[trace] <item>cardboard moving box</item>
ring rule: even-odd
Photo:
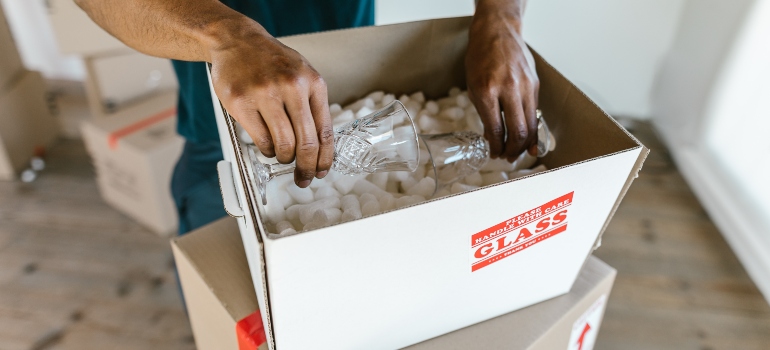
[[[45,82],[40,73],[32,71],[22,71],[18,78],[11,82],[10,90],[0,91],[0,180],[12,180],[22,171],[30,166],[30,159],[34,156],[42,156],[45,151],[58,137],[59,125],[50,112],[46,98],[47,91]]]
[[[251,333],[236,330],[247,324],[251,315],[258,316],[258,306],[236,220],[232,218],[224,218],[198,230],[172,240],[173,251],[197,348],[201,350],[240,349],[267,349],[263,328],[255,328]],[[606,303],[616,275],[616,271],[595,257],[589,257],[568,294],[411,346],[408,350],[495,349],[547,350],[558,349],[592,349],[600,327]]]
[[[59,51],[64,54],[92,55],[106,52],[125,51],[129,50],[127,46],[101,28],[95,23],[88,16],[73,0],[46,0],[45,3],[48,9],[48,14],[57,40]]]
[[[86,85],[89,105],[93,119],[103,119],[115,115],[115,112],[135,104],[141,104],[149,97],[167,92],[177,91],[178,83],[170,60],[146,55],[138,52],[133,51],[126,53],[84,57],[87,74]]]
[[[1,92],[9,88],[9,85],[13,79],[23,74],[24,68],[9,27],[2,7],[0,4],[0,92]]]
[[[308,232],[289,235],[268,234],[261,219],[264,209],[255,190],[252,166],[237,135],[234,121],[223,108],[215,108],[225,160],[218,166],[227,212],[237,216],[270,349],[390,349],[408,346],[567,293],[647,155],[649,151],[537,54],[534,55],[541,84],[539,106],[557,140],[557,148],[540,161],[551,170],[533,175]],[[385,26],[360,28],[281,38],[282,42],[305,56],[328,83],[330,103],[345,104],[376,90],[397,94],[423,91],[428,98],[443,97],[452,86],[465,87],[464,61],[470,18],[453,18]]]
[[[176,93],[172,92],[158,95],[141,104],[122,110],[110,119],[99,121],[84,121],[81,130],[87,148],[93,160],[97,176],[97,183],[102,196],[106,202],[155,232],[165,236],[175,233],[178,223],[176,211],[170,191],[171,178],[175,164],[181,153],[184,142],[183,138],[176,133]]]

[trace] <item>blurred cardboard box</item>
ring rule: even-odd
[[[87,120],[83,122],[81,130],[86,146],[93,160],[97,177],[97,183],[102,196],[107,203],[160,235],[167,236],[175,232],[178,224],[176,211],[170,191],[171,175],[184,143],[183,138],[176,133],[176,92],[167,92],[153,97],[140,104],[121,110],[109,119],[97,121]]]
[[[91,55],[113,51],[127,51],[128,47],[117,39],[105,31],[92,21],[85,12],[78,7],[73,0],[46,0],[45,3],[48,9],[48,13],[57,41],[59,51],[64,54]]]
[[[2,6],[0,6],[0,91],[8,89],[8,85],[13,79],[22,74],[23,74],[24,68],[9,27],[4,14]]]
[[[259,315],[256,297],[236,219],[224,218],[205,227],[181,237],[172,240],[172,246],[197,347],[201,350],[238,349],[267,349],[266,339]],[[525,350],[577,349],[588,350],[592,349],[601,325],[606,303],[616,275],[616,271],[595,257],[589,257],[568,294],[452,332],[411,346],[405,349],[414,350],[482,349],[520,349]]]
[[[86,85],[87,96],[93,119],[103,119],[114,115],[116,111],[127,108],[134,104],[142,104],[147,98],[155,95],[178,90],[178,83],[170,60],[150,56],[134,51],[124,53],[89,56],[84,57],[85,66],[87,74]]]
[[[254,185],[254,173],[246,146],[238,140],[234,120],[221,108],[214,108],[225,160],[218,165],[226,210],[238,220],[270,349],[357,349],[404,347],[568,293],[649,151],[539,55],[533,52],[540,83],[539,105],[557,141],[557,148],[539,161],[550,170],[348,222],[296,234],[275,234],[266,230],[262,218],[266,210]],[[345,105],[372,91],[386,91],[397,95],[421,91],[429,98],[444,97],[451,87],[465,87],[465,56],[471,17],[463,17],[342,30],[278,38],[281,42],[302,54],[324,78],[329,88],[329,102]]]
[[[8,90],[0,90],[0,180],[11,180],[16,178],[19,173],[30,166],[30,159],[34,156],[43,156],[46,150],[58,137],[59,125],[48,108],[46,84],[40,73],[32,71],[22,71],[18,77],[10,82]]]

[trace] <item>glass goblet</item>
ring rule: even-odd
[[[419,143],[417,133],[413,121],[403,104],[397,100],[366,116],[336,127],[334,131],[334,157],[332,165],[333,170],[345,175],[356,175],[370,173],[396,171],[415,171],[419,162]],[[267,183],[275,177],[293,173],[296,167],[294,163],[286,164],[275,163],[271,164],[264,164],[257,156],[254,147],[250,146],[248,150],[255,174],[257,189],[261,197],[263,206],[267,204]]]
[[[461,131],[449,133],[428,135],[424,134],[418,135],[430,156],[429,162],[432,166],[436,184],[433,195],[457,181],[480,170],[488,162],[490,152],[489,145],[483,136],[471,131]],[[538,125],[537,130],[538,135],[537,146],[537,157],[543,157],[549,152],[552,142],[550,130],[542,116],[541,110],[537,110]]]

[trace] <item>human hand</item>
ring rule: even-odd
[[[490,156],[494,158],[505,158],[512,163],[523,151],[528,150],[530,154],[537,154],[537,119],[536,114],[539,85],[534,59],[521,35],[521,1],[509,0],[479,0],[469,33],[469,42],[465,62],[469,95],[483,121],[485,137],[490,143]]]
[[[297,52],[279,42],[254,22],[252,26],[245,28],[241,27],[233,31],[233,35],[215,46],[210,53],[211,72],[214,89],[225,107],[233,118],[237,120],[249,134],[260,151],[267,157],[276,157],[279,162],[285,164],[296,160],[295,183],[301,188],[307,187],[314,177],[323,178],[331,168],[333,157],[333,133],[329,109],[326,84],[316,70]]]

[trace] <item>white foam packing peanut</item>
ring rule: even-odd
[[[372,183],[381,189],[387,192],[387,185],[388,177],[389,179],[388,173],[384,172],[380,173],[377,173],[371,174],[371,183]]]
[[[342,114],[342,108],[339,104],[335,103],[329,106],[330,117],[334,118],[340,114],[341,112]]]
[[[341,200],[341,205],[343,212],[341,219],[342,222],[352,221],[353,220],[360,219],[362,216],[361,210],[360,203],[356,195],[349,194],[342,197]]]
[[[345,110],[333,118],[333,124],[336,126],[347,123],[354,120],[355,119],[355,115],[353,111],[349,110]]]
[[[364,98],[344,107],[344,109],[349,110],[355,111],[356,112],[363,108],[364,107],[366,107],[370,109],[374,109],[375,107],[375,103],[373,99],[369,98]]]
[[[315,198],[318,200],[330,197],[335,197],[339,198],[342,197],[342,193],[341,195],[334,187],[329,186],[325,186],[317,189],[315,194]],[[317,181],[319,180],[315,180],[313,181]]]
[[[485,186],[501,182],[507,181],[509,178],[507,173],[505,172],[489,172],[491,173],[486,173],[482,174],[482,184]]]
[[[288,193],[298,204],[308,204],[314,201],[314,196],[312,190],[309,188],[300,188],[295,185],[291,185],[286,188]]]
[[[290,221],[294,222],[298,221],[305,224],[311,220],[313,214],[319,209],[332,208],[341,208],[341,202],[340,198],[334,197],[329,197],[307,204],[296,204],[286,209],[286,218]]]
[[[547,170],[546,166],[541,164],[534,168],[530,169],[523,169],[515,171],[509,173],[509,177],[513,179],[542,172]]]
[[[384,190],[368,181],[364,179],[359,179],[354,185],[352,191],[360,196],[366,193],[371,194],[378,198],[386,193]]]
[[[376,103],[380,103],[385,95],[386,94],[382,91],[376,91],[367,95],[366,98],[373,100]]]
[[[453,183],[450,190],[451,194],[455,194],[464,192],[476,189],[479,186],[475,186],[463,184],[459,182],[455,182],[454,185]]]
[[[392,94],[387,94],[385,95],[384,95],[381,101],[381,104],[384,106],[394,101],[395,100],[395,96]]]
[[[374,112],[374,110],[366,106],[365,106],[356,112],[355,117],[357,119],[359,119],[367,116],[373,112]]]
[[[424,197],[430,197],[434,193],[436,185],[435,180],[429,177],[425,177],[406,191],[407,194],[412,195],[418,195]]]
[[[350,193],[356,183],[366,175],[357,175],[355,176],[341,176],[338,180],[334,182],[334,187],[343,195]]]
[[[482,176],[481,173],[477,172],[470,175],[466,176],[463,180],[465,184],[476,186],[480,186],[482,185],[484,181]]]
[[[295,233],[297,232],[292,223],[288,221],[279,221],[275,226],[276,230],[278,234],[290,234]]]
[[[342,210],[335,208],[326,208],[315,211],[311,219],[303,228],[306,231],[323,227],[335,224],[340,222],[342,215]]]
[[[451,107],[443,110],[438,116],[452,121],[457,121],[464,118],[465,116],[465,112],[463,108],[457,107]]]

